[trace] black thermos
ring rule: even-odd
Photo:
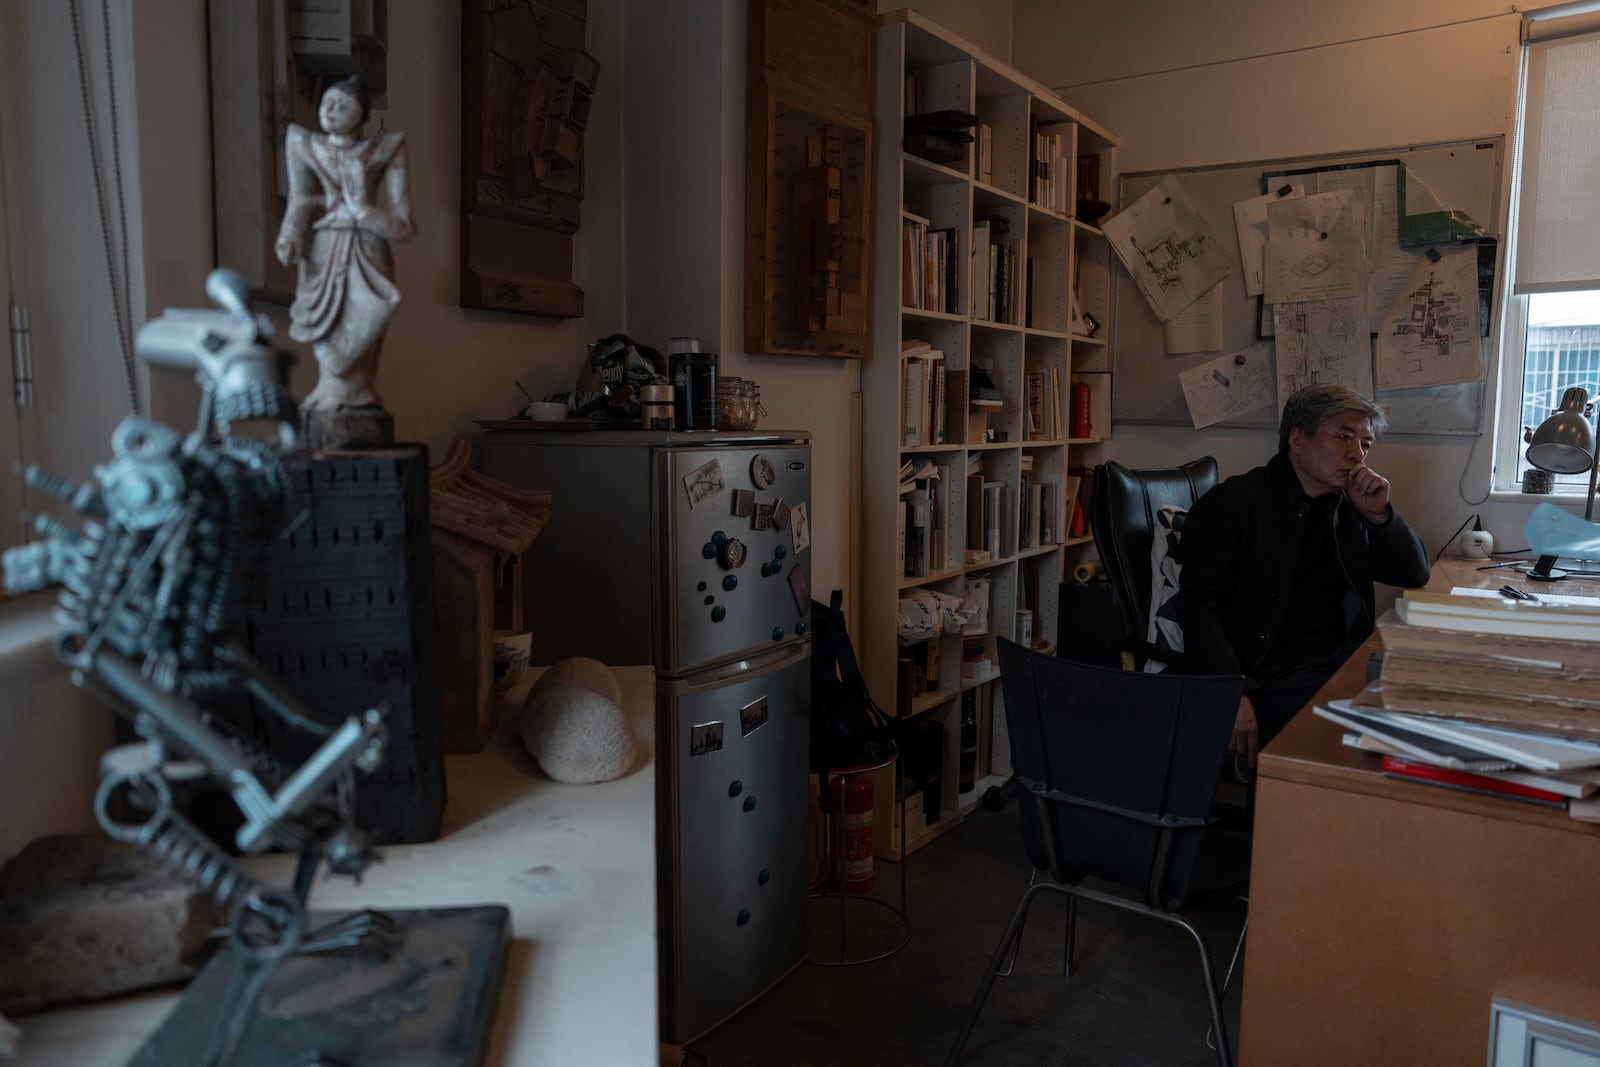
[[[718,357],[715,352],[689,351],[673,353],[669,357],[670,376],[675,389],[675,421],[677,430],[698,431],[716,430],[716,384]]]

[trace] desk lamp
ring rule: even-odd
[[[1588,417],[1591,410],[1587,391],[1581,387],[1571,387],[1565,391],[1560,406],[1535,429],[1525,428],[1524,440],[1529,444],[1526,455],[1531,466],[1555,474],[1573,474],[1589,471],[1590,479],[1584,515],[1585,521],[1591,521],[1596,484],[1595,440],[1594,429]],[[1553,569],[1557,557],[1541,555],[1533,568],[1526,572],[1530,579],[1551,581],[1566,577],[1567,572]]]

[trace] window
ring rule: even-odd
[[[1600,108],[1600,13],[1564,14],[1570,7],[1531,14],[1524,47],[1514,168],[1510,254],[1513,284],[1503,327],[1500,426],[1494,489],[1516,490],[1528,469],[1521,427],[1537,427],[1556,407],[1567,388],[1581,385],[1593,400],[1600,401]],[[1555,492],[1581,492],[1587,487],[1588,475],[1556,475]]]

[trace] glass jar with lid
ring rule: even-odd
[[[755,381],[736,377],[726,376],[719,378],[716,385],[717,405],[717,425],[720,430],[751,430],[756,428],[759,416],[766,415],[759,401],[759,387]]]

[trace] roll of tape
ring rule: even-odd
[[[1103,569],[1100,561],[1088,561],[1074,566],[1072,574],[1074,581],[1079,584],[1087,584],[1097,579]]]

